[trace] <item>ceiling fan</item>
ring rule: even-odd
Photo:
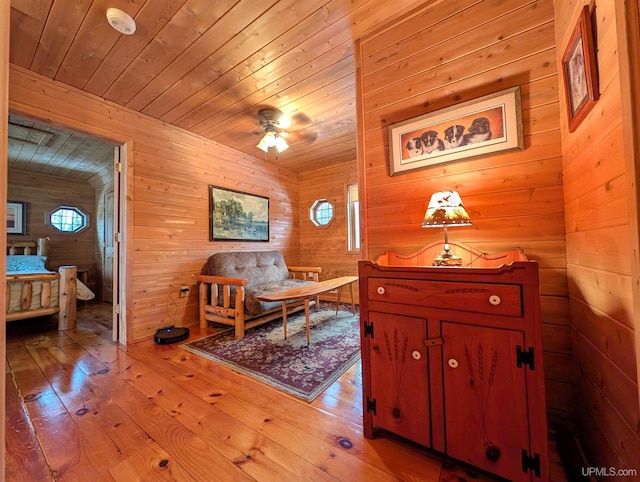
[[[305,114],[298,111],[290,115],[286,115],[279,109],[269,106],[264,106],[257,113],[259,124],[262,130],[253,132],[262,136],[257,147],[267,153],[271,147],[275,147],[277,153],[282,152],[288,148],[289,144],[296,145],[307,145],[316,140],[318,136],[318,132],[312,125],[311,119]]]
[[[288,127],[288,122],[286,122],[283,114],[280,110],[272,108],[266,108],[258,111],[258,117],[259,123],[265,132],[257,147],[267,153],[270,147],[275,147],[278,153],[282,152],[290,147],[285,139],[288,135],[287,131],[282,131],[283,128]]]

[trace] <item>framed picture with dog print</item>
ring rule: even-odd
[[[389,129],[390,175],[434,165],[502,151],[520,149],[524,148],[521,109],[520,86],[511,88],[391,125]]]
[[[594,106],[599,97],[598,81],[594,47],[593,33],[589,6],[585,4],[581,13],[562,58],[562,66],[564,77],[564,87],[568,118],[569,132],[574,131]]]

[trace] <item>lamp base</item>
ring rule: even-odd
[[[446,243],[444,248],[442,252],[437,256],[435,256],[433,264],[435,266],[462,266],[462,258],[453,254],[449,248],[448,242]]]
[[[446,258],[439,255],[434,258],[433,266],[462,266],[462,258],[454,256]]]

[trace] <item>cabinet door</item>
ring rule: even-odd
[[[426,338],[426,319],[372,312],[369,317],[374,327],[374,335],[369,343],[371,371],[371,399],[375,400],[376,408],[373,417],[373,425],[392,432],[426,446],[431,447],[430,432],[430,418],[428,376],[428,359],[424,342]]]
[[[523,336],[522,332],[448,322],[442,322],[446,442],[448,455],[513,481],[531,480],[531,473],[522,472],[522,450],[529,452],[529,434],[527,408],[527,391],[524,367],[517,368],[516,346],[523,346]]]

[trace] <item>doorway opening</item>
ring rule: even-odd
[[[8,199],[17,199],[26,204],[26,235],[7,235],[7,242],[35,240],[39,238],[50,238],[47,269],[56,271],[59,266],[72,265],[78,268],[78,279],[94,293],[96,302],[112,304],[113,322],[111,327],[114,341],[121,340],[118,291],[120,255],[116,238],[119,226],[121,170],[117,168],[121,162],[121,147],[109,141],[61,127],[10,114],[8,129],[8,170],[7,179]],[[50,214],[60,211],[60,206],[64,206],[66,211],[82,213],[83,229],[61,230],[52,223]],[[78,301],[78,308],[82,309],[88,301]]]

